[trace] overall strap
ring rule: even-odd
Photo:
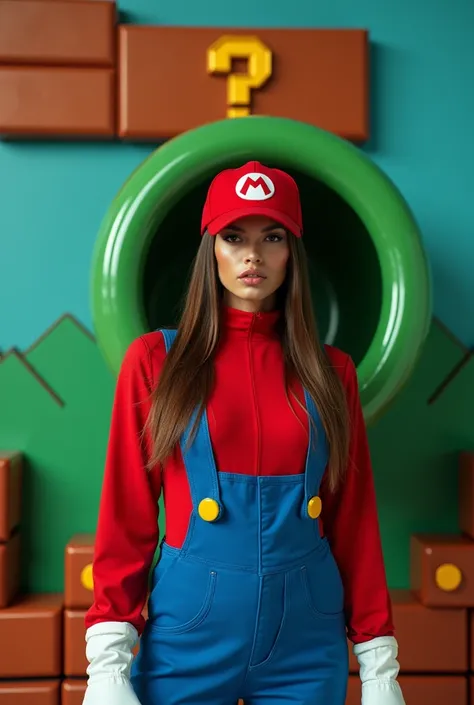
[[[177,334],[177,330],[173,329],[160,329],[159,333],[160,332],[161,332],[163,336],[165,344],[166,353],[168,353],[175,339]]]
[[[191,443],[190,440],[191,436],[198,414],[198,408],[193,413],[180,443],[182,454],[189,482],[193,506],[203,520],[212,521],[218,518],[222,510],[220,498],[220,492],[217,469],[213,453],[208,424],[207,416],[204,410]],[[176,337],[177,331],[172,329],[160,329],[164,338],[166,351],[168,353]]]
[[[329,455],[328,450],[327,437],[314,401],[305,389],[305,398],[307,410],[310,416],[309,431],[309,439],[306,463],[305,476],[305,502],[307,515],[314,519],[314,514],[319,514],[320,508],[320,501],[317,495],[328,460]]]

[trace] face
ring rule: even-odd
[[[274,308],[276,293],[286,277],[287,265],[290,253],[288,239],[291,235],[287,234],[284,228],[265,216],[251,216],[237,220],[215,237],[215,253],[219,277],[225,291],[224,299],[226,304],[234,308],[251,312],[269,310]]]

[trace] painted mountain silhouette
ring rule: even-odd
[[[64,548],[72,533],[94,530],[96,520],[114,384],[114,380],[105,363],[93,338],[72,316],[66,315],[60,319],[30,348],[22,353],[16,350],[6,353],[0,363],[0,447],[23,451],[26,459],[22,534],[23,538],[23,586],[30,592],[62,591]]]
[[[373,460],[384,549],[389,583],[393,588],[407,588],[409,584],[409,543],[411,534],[427,532],[440,533],[458,533],[458,455],[460,451],[474,449],[474,361],[467,350],[438,322],[434,320],[425,348],[414,375],[389,411],[368,433]]]

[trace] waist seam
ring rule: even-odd
[[[218,561],[191,554],[189,550],[185,550],[173,547],[163,542],[161,546],[161,550],[168,554],[183,560],[208,565],[216,569],[221,568],[241,572],[250,573],[261,576],[273,575],[283,573],[303,566],[315,555],[321,554],[324,550],[330,550],[328,542],[326,537],[321,537],[316,547],[299,557],[287,562],[266,568],[259,566],[261,558],[257,557],[255,566],[245,566],[228,562]]]

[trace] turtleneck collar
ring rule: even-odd
[[[247,335],[251,333],[271,337],[276,335],[277,324],[280,318],[280,311],[276,310],[268,312],[261,312],[253,313],[236,309],[228,306],[223,306],[222,311],[222,319],[223,332],[230,334],[240,334]]]

